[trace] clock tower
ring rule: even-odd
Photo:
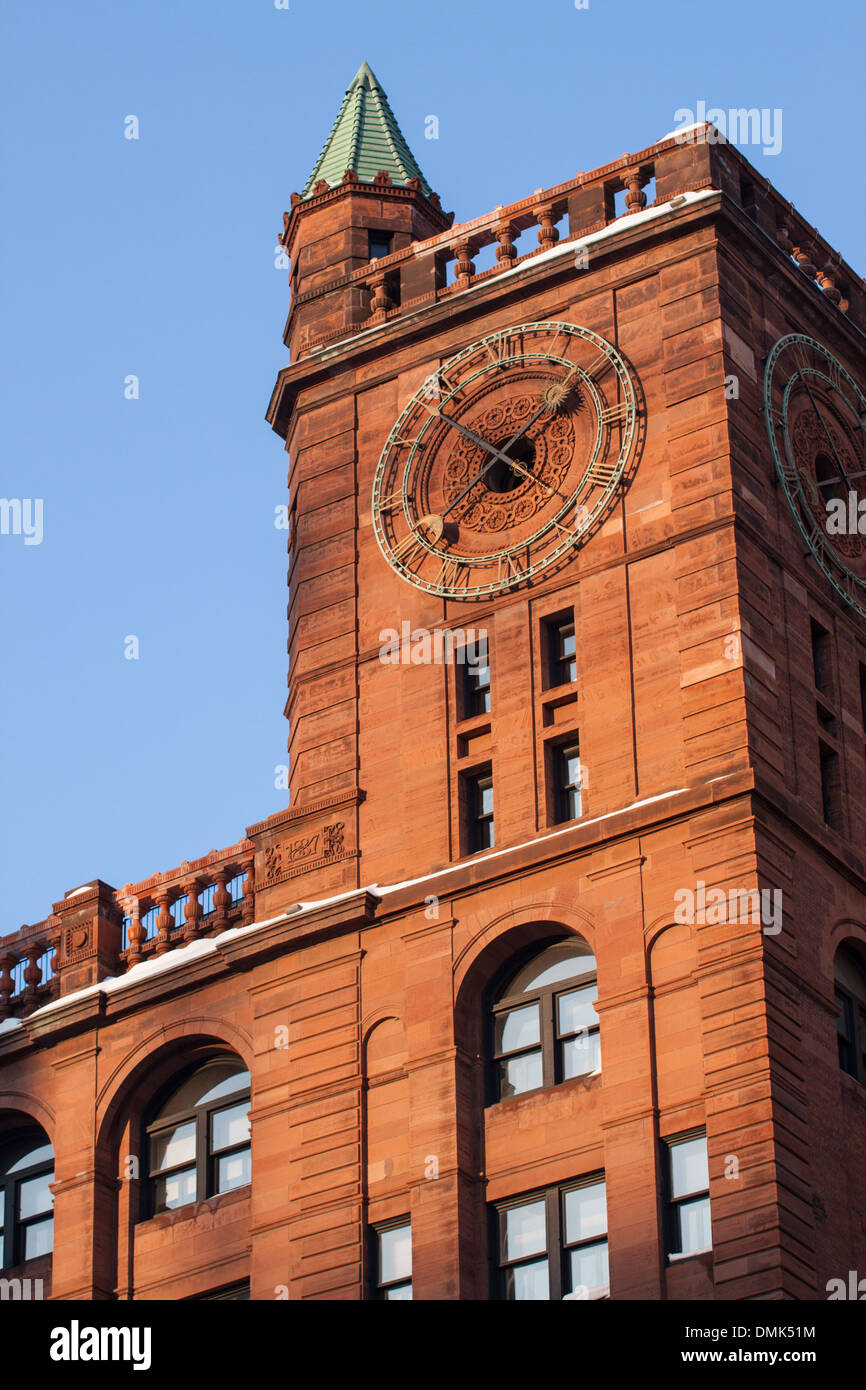
[[[36,1278],[52,1300],[817,1300],[861,1297],[866,1268],[866,587],[864,282],[740,152],[702,123],[458,224],[429,185],[368,65],[355,76],[311,176],[285,215],[282,245],[291,264],[286,347],[267,417],[287,449],[290,508],[288,618],[289,803],[222,848],[178,847],[175,865],[115,888],[99,877],[77,882],[43,918],[4,936],[0,953],[0,1263],[5,1281]]]
[[[390,1228],[411,1230],[417,1297],[517,1297],[814,1298],[866,1253],[844,1173],[864,1172],[866,866],[861,857],[866,653],[859,537],[835,539],[823,524],[825,501],[840,498],[863,472],[862,282],[713,127],[700,126],[459,225],[443,211],[400,131],[381,85],[365,63],[352,84],[312,176],[283,219],[292,297],[285,337],[292,361],[280,372],[267,415],[289,456],[289,808],[248,831],[256,849],[256,901],[270,914],[299,899],[368,891],[377,923],[360,932],[359,1045],[377,1054],[365,1081],[361,1169],[369,1259]],[[525,983],[541,951],[579,952],[568,967],[557,957]],[[536,1231],[525,1248],[510,1234],[512,1217]],[[570,1202],[594,1240],[568,1232]]]

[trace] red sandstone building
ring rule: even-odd
[[[118,890],[96,879],[65,894],[44,920],[0,940],[0,1216],[4,1279],[40,1280],[52,1299],[826,1299],[828,1281],[866,1268],[866,554],[858,530],[830,533],[826,502],[846,502],[864,465],[864,287],[859,277],[736,150],[703,125],[458,226],[441,210],[367,65],[357,75],[309,183],[292,201],[282,241],[291,266],[287,348],[267,416],[288,451],[290,804],[228,848]]]

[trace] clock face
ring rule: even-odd
[[[410,400],[390,432],[375,473],[371,511],[377,540],[385,559],[402,578],[422,590],[450,599],[477,599],[514,589],[566,560],[611,506],[615,491],[636,455],[638,436],[638,397],[635,381],[619,353],[596,333],[567,322],[532,322],[488,335],[444,363]]]
[[[859,517],[859,497],[866,499],[866,399],[860,387],[825,346],[805,335],[793,334],[779,339],[768,356],[764,380],[764,414],[777,472],[794,519],[812,555],[834,588],[851,607],[866,617],[866,516]]]

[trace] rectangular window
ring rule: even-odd
[[[496,1239],[498,1244],[497,1297],[511,1301],[589,1300],[607,1296],[609,1289],[605,1176],[597,1174],[574,1183],[556,1187],[501,1204],[495,1209]]]
[[[393,247],[393,234],[381,231],[370,230],[369,235],[369,259],[371,260],[383,258],[391,254]]]
[[[491,711],[491,692],[490,671],[487,639],[483,638],[465,647],[462,653],[462,669],[463,686],[461,715],[465,719]]]
[[[374,1228],[373,1234],[375,1242],[374,1297],[379,1300],[394,1301],[411,1301],[413,1297],[412,1286],[412,1256],[411,1221],[405,1218]]]
[[[824,821],[828,826],[837,830],[841,828],[842,818],[841,793],[841,777],[839,755],[825,743],[819,743],[819,750],[822,808]]]
[[[582,779],[579,744],[576,740],[566,745],[560,745],[553,748],[556,807],[556,819],[559,824],[581,817],[581,797]]]
[[[814,681],[816,689],[826,695],[832,695],[832,641],[830,633],[812,618],[810,624]]]
[[[694,1133],[666,1140],[669,1229],[668,1234],[668,1256],[678,1256],[695,1254],[712,1249],[707,1143],[705,1133]]]
[[[836,998],[840,1011],[837,1021],[838,1050],[840,1068],[854,1077],[858,1076],[855,1027],[855,1008],[853,999],[837,987]]]
[[[577,679],[576,645],[576,636],[573,609],[567,615],[545,620],[545,635],[548,687],[554,687],[572,683]]]
[[[494,847],[494,827],[493,788],[492,770],[489,766],[473,774],[464,774],[463,780],[464,798],[464,812],[466,819],[466,852],[471,854]]]

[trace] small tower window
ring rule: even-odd
[[[463,655],[463,719],[490,712],[491,708],[491,695],[490,670],[487,639],[483,638],[465,648]]]
[[[494,844],[494,818],[492,769],[488,766],[473,774],[466,774],[464,780],[464,808],[466,832],[466,852],[470,854],[492,848]]]
[[[544,624],[544,647],[546,647],[546,682],[549,688],[573,683],[577,679],[576,636],[573,609],[567,613],[546,620]]]
[[[560,823],[579,818],[582,813],[581,793],[582,779],[579,744],[576,739],[573,743],[558,746],[554,748],[557,813],[557,822]]]
[[[369,260],[374,260],[383,258],[391,254],[393,249],[393,233],[371,230],[368,235],[369,239]]]

